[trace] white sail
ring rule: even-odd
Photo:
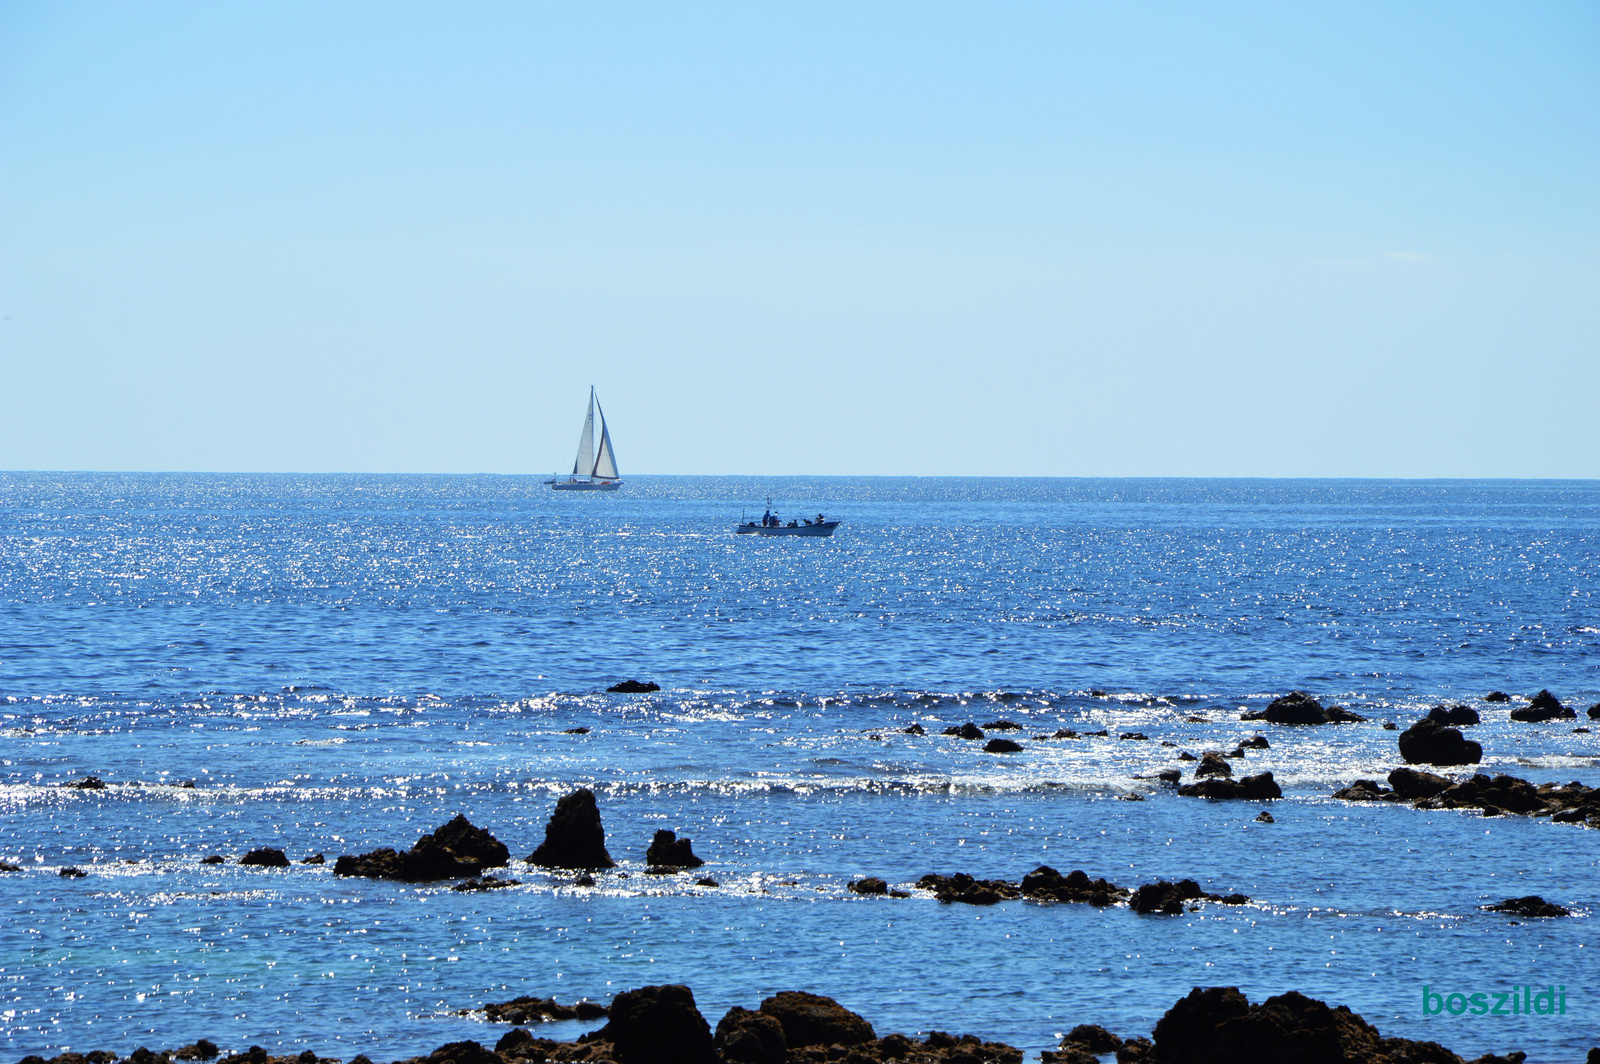
[[[584,476],[591,475],[594,465],[593,440],[593,427],[596,401],[593,388],[591,388],[591,396],[587,415],[583,427],[573,471],[573,476]]]
[[[601,433],[601,440],[599,449],[594,463],[592,475],[597,478],[608,479],[615,479],[619,476],[613,448],[609,437],[609,433],[602,410],[600,415]]]

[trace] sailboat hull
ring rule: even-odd
[[[609,481],[568,479],[547,481],[552,490],[563,491],[615,491],[621,486],[622,480]]]
[[[748,534],[772,536],[830,537],[839,523],[838,520],[808,525],[788,526],[763,526],[751,523],[736,526],[735,533],[743,535]]]

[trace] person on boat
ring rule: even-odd
[[[823,514],[819,512],[817,516],[816,524],[821,524],[825,523],[825,519]]]

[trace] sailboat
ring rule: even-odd
[[[622,482],[618,472],[615,456],[603,412],[595,394],[595,389],[592,385],[588,411],[584,421],[577,454],[572,472],[564,478],[559,476],[545,482],[554,490],[591,491],[615,491]],[[598,451],[594,445],[594,428],[597,410],[599,412],[600,438]]]

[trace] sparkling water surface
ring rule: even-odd
[[[1399,764],[1393,731],[1445,699],[1478,707],[1485,771],[1600,786],[1600,735],[1573,731],[1600,697],[1600,484],[1589,482],[1162,481],[820,478],[636,478],[613,496],[550,493],[533,478],[0,474],[0,858],[23,868],[0,876],[0,1038],[15,1055],[192,1042],[395,1059],[465,1037],[491,1043],[507,1028],[465,1011],[522,994],[600,998],[641,983],[688,982],[709,1019],[785,988],[833,995],[887,1032],[966,1031],[1040,1051],[1080,1021],[1141,1035],[1192,985],[1238,985],[1255,1000],[1290,988],[1352,1007],[1389,1035],[1436,1039],[1466,1055],[1523,1048],[1531,1061],[1579,1060],[1600,1038],[1600,963],[1593,958],[1600,832],[1543,820],[1338,803],[1331,791]],[[931,870],[1017,879],[1041,862],[1124,885],[1185,876],[1256,901],[1170,917],[1015,901],[988,908],[854,896],[845,883],[870,874],[906,887]],[[483,894],[331,876],[334,856],[406,845],[460,811],[508,843],[519,887]],[[579,784],[595,788],[618,869],[591,888],[524,864],[557,797]],[[1287,795],[1269,806],[1183,799],[1147,776],[1260,732],[1242,771],[1272,770]],[[1565,984],[1565,1017],[1423,1017],[1422,984],[1468,991]],[[1371,717],[1371,723],[1307,729],[1251,724],[1238,715],[1296,687]],[[823,510],[845,521],[830,541],[732,536],[770,498],[784,517]],[[644,876],[643,849],[658,826],[689,836],[708,864],[691,876]],[[1481,697],[1496,687],[1524,697],[1545,686],[1578,710],[1579,720],[1520,725]],[[990,755],[940,729],[1001,718],[1021,723],[1022,754]],[[1572,919],[1517,922],[1477,906],[1533,892],[1575,908]],[[265,844],[330,862],[278,871],[200,862]],[[607,695],[603,688],[628,676],[658,681],[657,695]],[[1063,726],[1108,736],[1035,741]],[[104,791],[61,786],[93,773]]]

